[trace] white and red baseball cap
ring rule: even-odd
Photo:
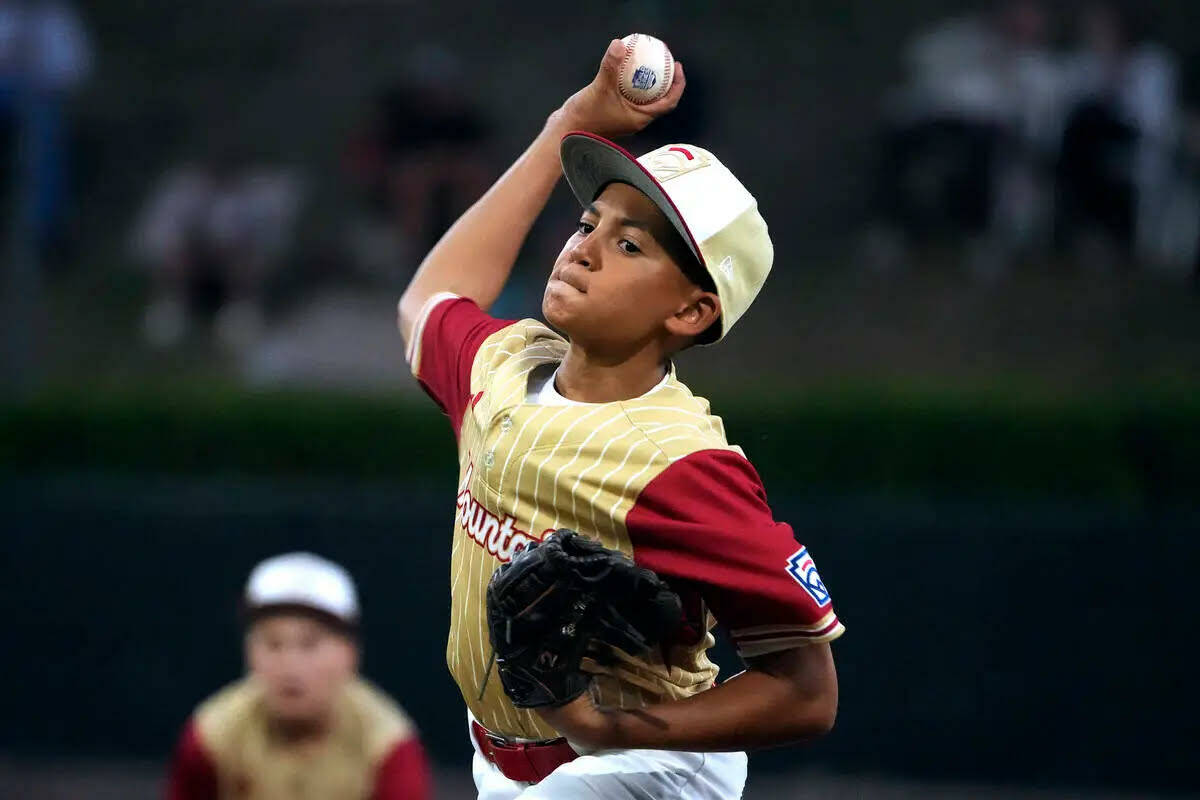
[[[632,185],[650,198],[672,224],[714,282],[722,309],[718,339],[723,338],[749,307],[767,279],[773,260],[773,249],[766,223],[758,211],[757,201],[741,183],[711,152],[689,144],[667,145],[637,157],[605,138],[583,131],[568,133],[561,142],[560,155],[564,174],[576,198],[584,205],[591,204],[607,184],[618,181]]]
[[[245,588],[244,609],[252,619],[266,613],[292,610],[309,611],[338,625],[353,628],[358,625],[360,613],[358,598],[354,583],[348,572],[338,564],[311,553],[295,552],[272,557],[258,564],[251,573]]]

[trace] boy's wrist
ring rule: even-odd
[[[570,100],[549,116],[544,130],[558,139],[570,132],[580,130],[590,130],[586,118],[570,106]]]
[[[595,705],[588,693],[584,693],[581,697],[566,704],[555,708],[538,709],[543,719],[568,740],[589,750],[600,750],[617,749],[628,746],[620,741],[620,732],[615,713],[610,710],[602,710]]]

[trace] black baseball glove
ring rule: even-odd
[[[603,661],[614,646],[631,655],[640,655],[671,637],[682,619],[680,599],[653,571],[636,566],[625,554],[611,550],[570,530],[560,529],[539,542],[532,543],[493,573],[487,592],[488,625],[497,668],[507,695],[517,707],[527,708],[563,705],[585,692],[592,678],[579,669],[586,654]]]

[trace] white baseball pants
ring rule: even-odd
[[[735,800],[742,796],[747,774],[747,756],[744,752],[722,753],[702,753],[655,750],[616,750],[582,756],[557,768],[549,777],[533,785],[511,781],[479,753],[474,737],[470,737],[475,750],[472,767],[479,800],[618,800]]]

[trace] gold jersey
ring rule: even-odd
[[[660,700],[682,698],[713,687],[718,669],[706,656],[716,618],[726,625],[745,656],[836,638],[843,630],[812,562],[787,526],[772,520],[760,482],[740,448],[728,444],[721,420],[669,370],[660,384],[639,398],[607,403],[542,402],[530,393],[530,380],[547,379],[568,350],[567,341],[537,320],[509,322],[489,318],[471,301],[446,294],[431,298],[415,327],[408,357],[415,376],[450,418],[458,439],[459,473],[451,557],[451,620],[446,660],[472,715],[489,730],[508,737],[547,739],[558,736],[535,712],[513,707],[493,669],[486,617],[485,591],[493,571],[527,543],[561,527],[576,530],[662,574],[685,599],[685,631],[667,647],[641,658],[620,654],[616,665],[583,664],[595,677],[592,696],[603,706],[636,707]]]
[[[181,737],[170,773],[168,797],[192,800],[303,800],[421,800],[428,797],[428,766],[410,720],[387,696],[360,678],[350,682],[336,700],[332,727],[324,741],[314,749],[300,754],[282,744],[274,734],[260,686],[250,677],[226,687],[198,707]]]

